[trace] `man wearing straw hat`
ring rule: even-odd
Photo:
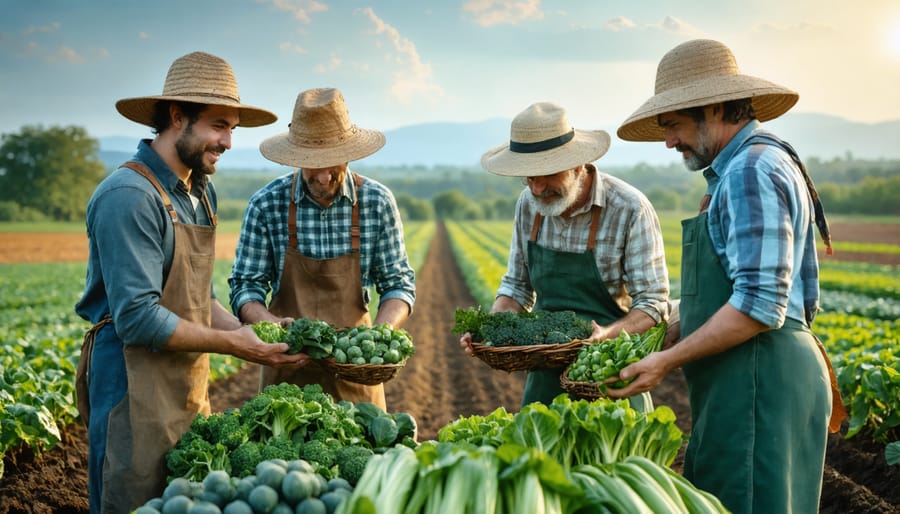
[[[393,195],[384,185],[349,170],[348,163],[369,156],[385,145],[384,135],[379,131],[361,128],[351,122],[342,92],[332,88],[314,88],[298,94],[288,132],[265,139],[260,146],[261,153],[271,161],[300,169],[276,179],[252,195],[246,210],[230,279],[232,308],[244,322],[253,323],[264,320],[284,323],[300,317],[321,320],[339,328],[372,324],[368,308],[371,286],[381,295],[374,323],[400,327],[412,311],[415,298],[414,272],[408,262],[399,212]],[[368,386],[337,378],[314,362],[301,369],[261,368],[260,387],[285,381],[299,385],[318,383],[337,400],[372,403],[386,409],[383,385]],[[272,303],[265,303],[270,292]]]
[[[698,487],[714,494],[734,513],[814,512],[818,510],[828,430],[837,431],[844,413],[827,355],[809,328],[818,309],[819,291],[815,231],[817,225],[830,254],[830,234],[814,187],[795,150],[759,125],[788,111],[798,101],[798,93],[767,81],[740,73],[731,51],[719,41],[695,40],[678,45],[661,59],[657,70],[655,94],[622,124],[617,133],[624,140],[661,141],[682,154],[687,169],[702,170],[709,186],[698,216],[684,221],[679,343],[623,369],[620,378],[637,378],[626,388],[608,391],[610,396],[626,396],[651,389],[670,371],[682,366],[689,386],[693,426],[684,464],[684,474]]]
[[[164,456],[188,429],[197,414],[208,414],[209,352],[227,354],[269,366],[302,365],[306,359],[286,354],[287,344],[268,345],[218,303],[211,286],[215,255],[216,195],[209,179],[221,154],[231,147],[231,131],[237,126],[253,127],[275,122],[275,114],[241,103],[232,67],[221,58],[199,51],[177,58],[169,68],[162,95],[119,100],[115,106],[124,117],[152,128],[156,137],[139,142],[137,153],[98,186],[88,204],[86,220],[90,251],[84,295],[75,307],[78,314],[95,324],[85,337],[77,373],[78,407],[89,434],[89,474],[90,512],[127,513],[164,491],[167,473]]]
[[[530,106],[513,119],[508,142],[485,153],[480,161],[485,170],[501,176],[522,177],[526,185],[517,202],[507,270],[501,280],[492,311],[521,311],[525,309],[570,310],[585,319],[593,320],[595,329],[592,338],[614,338],[623,331],[640,334],[666,318],[669,284],[660,225],[652,205],[640,191],[621,180],[598,171],[593,163],[609,149],[610,136],[603,130],[589,131],[575,129],[569,124],[565,110],[555,103],[541,102]],[[563,391],[560,384],[561,369],[539,369],[528,372],[522,405],[537,401],[548,404]],[[652,410],[650,395],[646,393],[631,398],[632,406],[642,410]],[[461,346],[471,354],[471,336],[465,333],[460,340]]]

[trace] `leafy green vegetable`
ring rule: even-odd
[[[260,321],[252,324],[251,326],[258,337],[263,341],[269,343],[285,342],[287,339],[287,330],[279,324],[271,321]]]
[[[661,349],[665,337],[667,326],[667,322],[661,322],[641,334],[629,334],[623,330],[616,338],[599,341],[594,341],[580,349],[575,359],[569,367],[567,373],[570,380],[578,382],[588,382],[600,384],[603,391],[607,387],[606,379],[617,376],[622,369],[648,355]],[[607,386],[620,389],[630,383],[633,379],[626,381],[619,380]]]
[[[315,359],[323,359],[331,356],[337,339],[337,330],[325,321],[304,318],[297,318],[287,329],[287,342],[290,346],[288,354],[304,353]]]

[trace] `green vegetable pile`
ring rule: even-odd
[[[161,496],[150,500],[135,510],[134,514],[245,514],[265,513],[332,514],[352,495],[353,487],[347,481],[339,478],[327,479],[322,475],[315,472],[310,463],[300,459],[288,461],[272,459],[260,462],[254,469],[254,473],[241,478],[224,471],[212,471],[201,481],[193,481],[183,478],[176,478],[169,483]]]
[[[620,388],[630,383],[633,379],[625,381],[620,380],[610,384],[603,383],[609,378],[617,376],[622,369],[648,355],[661,349],[666,334],[667,322],[661,322],[642,334],[629,334],[623,330],[616,338],[593,342],[582,347],[573,362],[568,368],[567,375],[570,380],[577,382],[585,382],[601,384],[602,391],[607,387]]]
[[[410,334],[402,328],[393,328],[387,323],[370,326],[360,326],[340,331],[324,321],[302,318],[298,318],[286,329],[276,323],[265,321],[258,322],[251,325],[261,340],[271,343],[284,341],[290,345],[289,354],[304,353],[315,359],[320,360],[333,357],[339,364],[401,364],[416,352]]]
[[[674,460],[683,442],[683,432],[677,427],[675,413],[667,406],[659,406],[649,413],[645,414],[630,407],[628,400],[615,400],[603,398],[593,401],[571,399],[565,394],[559,394],[549,406],[536,402],[525,406],[517,413],[511,414],[500,408],[485,417],[480,416],[462,417],[438,430],[438,442],[458,442],[481,446],[486,445],[498,447],[508,443],[541,450],[549,455],[566,469],[582,464],[606,464],[620,461],[631,455],[641,456],[668,467]]]
[[[336,362],[343,364],[400,364],[415,353],[411,337],[407,331],[401,328],[395,329],[387,324],[380,324],[371,327],[361,326],[340,332],[334,347],[333,355]]]
[[[455,324],[451,331],[455,334],[471,333],[473,342],[482,343],[488,346],[501,346],[567,343],[576,339],[585,339],[592,334],[592,326],[590,321],[578,317],[574,311],[554,311],[488,312],[479,307],[455,310]]]
[[[542,403],[532,411],[512,416],[514,420],[501,431],[510,435],[496,444],[472,444],[466,441],[425,441],[414,449],[397,446],[373,457],[347,501],[339,506],[337,514],[395,513],[400,514],[446,514],[451,513],[502,514],[623,513],[699,513],[718,514],[728,512],[717,498],[698,489],[668,467],[649,458],[629,453],[626,440],[621,440],[622,448],[615,460],[605,463],[592,460],[599,455],[583,450],[582,455],[587,461],[572,466],[553,449],[569,445],[572,433],[557,433],[552,424],[545,424],[541,408],[548,409]],[[593,407],[572,407],[560,399],[555,411],[565,417],[592,413]],[[610,423],[610,432],[616,415],[611,413],[596,424]],[[585,438],[579,443],[588,447],[593,440]],[[613,404],[612,400],[598,400],[599,404]]]
[[[240,478],[253,474],[260,462],[275,459],[287,461],[303,459],[309,462],[316,472],[327,478],[343,478],[353,485],[359,479],[367,462],[376,452],[399,443],[415,446],[417,437],[415,420],[407,413],[388,414],[373,404],[354,404],[347,402],[336,402],[315,383],[303,387],[284,383],[268,386],[258,395],[244,403],[240,409],[228,409],[223,412],[196,416],[189,429],[165,456],[170,479],[203,480],[212,471],[223,471]]]

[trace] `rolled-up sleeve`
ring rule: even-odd
[[[251,302],[258,302],[265,305],[267,297],[273,286],[273,281],[280,277],[281,270],[277,268],[281,259],[275,254],[271,236],[268,231],[265,213],[260,207],[256,198],[252,198],[246,209],[233,263],[232,272],[228,280],[230,288],[230,302],[232,310],[238,316],[242,305]]]
[[[377,211],[377,217],[382,228],[376,240],[372,260],[371,272],[373,282],[382,302],[387,299],[398,299],[408,303],[411,313],[415,302],[415,272],[410,266],[405,244],[401,217],[393,195],[385,187],[382,203]]]
[[[506,296],[510,297],[527,310],[531,310],[535,303],[535,292],[532,286],[528,271],[527,260],[528,229],[525,224],[526,218],[529,224],[532,220],[525,210],[527,189],[519,197],[516,208],[515,223],[511,240],[506,273],[501,277],[501,281],[498,287],[497,296]]]
[[[117,334],[124,344],[143,346],[156,350],[161,349],[174,332],[180,318],[159,303],[162,294],[165,257],[163,242],[172,224],[166,217],[159,198],[136,186],[120,186],[106,191],[92,202],[88,215],[88,225],[93,228],[90,236],[98,251],[103,282]]]

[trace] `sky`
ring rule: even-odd
[[[113,108],[117,99],[161,94],[168,66],[178,57],[199,49],[225,58],[234,69],[243,103],[268,109],[280,117],[274,125],[235,130],[234,147],[256,147],[264,138],[286,131],[296,97],[304,89],[335,86],[344,93],[352,120],[361,127],[385,130],[429,122],[473,122],[496,118],[511,118],[537,100],[563,104],[575,128],[614,130],[652,94],[657,64],[666,51],[691,38],[717,38],[731,48],[743,73],[761,77],[801,93],[793,112],[825,113],[855,122],[872,123],[900,119],[900,0],[760,0],[674,1],[654,0],[365,0],[150,0],[0,0],[0,130],[0,134],[17,133],[23,125],[83,126],[91,137],[152,137],[148,128],[125,119]]]

